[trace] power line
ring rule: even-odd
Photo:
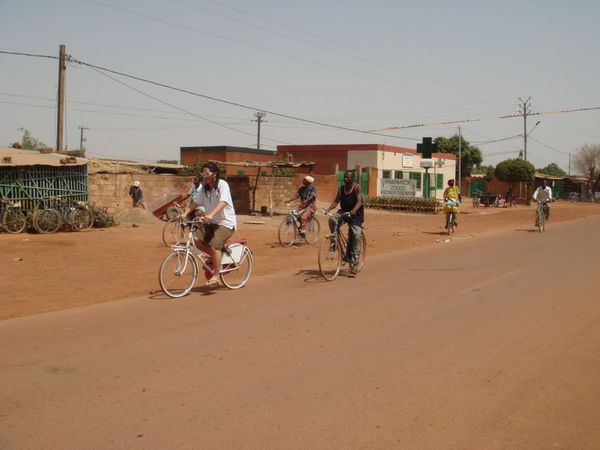
[[[175,91],[226,104],[254,111],[263,111],[269,114],[276,116],[321,126],[364,134],[416,141],[420,139],[406,137],[383,134],[336,125],[326,123],[303,118],[286,114],[280,113],[266,109],[247,105],[207,95],[184,89],[132,75],[106,68],[69,57],[70,62],[77,63],[91,68],[136,80]]]

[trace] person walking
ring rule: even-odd
[[[144,201],[144,194],[142,189],[140,186],[140,182],[136,180],[130,188],[129,193],[132,199],[133,203],[133,207],[142,207],[144,210],[146,207]]]

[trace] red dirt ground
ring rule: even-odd
[[[59,233],[51,235],[26,234],[12,235],[0,233],[0,270],[3,275],[0,279],[0,320],[90,304],[152,294],[159,290],[157,274],[160,262],[170,251],[162,244],[161,231],[164,223],[141,210],[131,210],[122,218],[121,226],[105,229],[96,229],[81,233]],[[365,226],[368,245],[368,256],[428,245],[444,245],[448,239],[442,226],[443,215],[423,215],[372,210],[367,210]],[[238,216],[238,230],[234,236],[247,238],[255,257],[253,277],[284,270],[317,268],[317,244],[312,246],[301,245],[283,249],[277,242],[277,230],[283,216],[267,217]],[[485,246],[485,234],[506,231],[529,230],[533,228],[534,206],[516,206],[512,208],[473,208],[465,202],[458,229],[454,239],[480,239]],[[547,232],[552,233],[552,223],[573,220],[593,215],[600,215],[600,204],[555,202],[552,207],[551,223]],[[321,236],[325,233],[326,218],[320,214]]]

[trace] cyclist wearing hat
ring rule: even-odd
[[[315,213],[316,195],[316,189],[313,184],[315,180],[312,176],[308,175],[304,177],[303,184],[298,190],[294,197],[287,201],[287,204],[297,199],[300,200],[297,206],[297,210],[302,211],[300,218],[301,225],[300,234],[304,236],[310,217]]]

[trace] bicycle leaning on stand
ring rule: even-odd
[[[22,211],[20,202],[9,202],[2,197],[0,200],[0,229],[3,229],[10,233],[20,233],[25,229],[27,222],[26,216]]]
[[[362,229],[359,255],[355,259],[351,252],[353,236],[350,233],[350,239],[345,231],[341,227],[339,221],[336,221],[333,232],[325,236],[320,246],[318,256],[318,264],[321,275],[328,281],[332,281],[337,277],[340,272],[341,268],[345,263],[349,263],[351,271],[355,274],[362,270],[366,256],[367,243],[364,230]],[[329,212],[324,211],[322,212],[332,218],[333,214]]]
[[[200,266],[204,271],[206,278],[210,279],[214,273],[214,269],[208,255],[196,247],[194,240],[194,232],[204,223],[198,218],[190,222],[185,223],[188,234],[186,244],[176,244],[171,247],[171,253],[163,261],[159,270],[159,281],[161,288],[166,295],[175,298],[183,297],[191,291],[197,280]],[[253,256],[251,251],[248,247],[245,239],[228,242],[223,248],[222,262],[219,274],[222,283],[230,289],[238,289],[244,286],[250,278],[253,265]]]
[[[301,231],[301,223],[300,219],[302,214],[306,211],[306,209],[296,210],[289,204],[285,203],[289,210],[289,212],[280,225],[278,232],[278,237],[280,244],[284,247],[290,247],[302,237],[307,244],[313,244],[317,241],[320,229],[320,224],[314,211],[310,216],[307,222],[307,227],[303,234]]]

